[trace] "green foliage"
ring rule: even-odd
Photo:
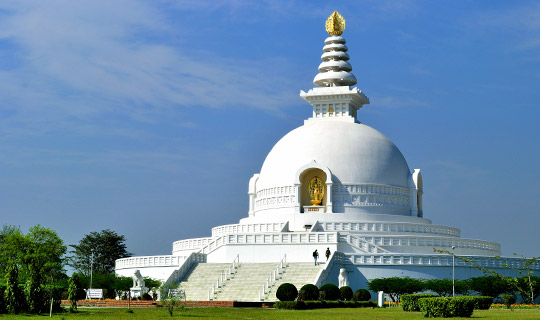
[[[340,298],[340,292],[339,288],[335,284],[329,283],[322,285],[319,289],[319,296],[320,300],[324,300],[328,301],[341,299]]]
[[[443,297],[422,298],[418,300],[418,304],[425,317],[442,317],[446,318],[451,317],[471,317],[474,310],[474,301],[471,297],[465,296],[451,298]]]
[[[420,307],[418,303],[418,299],[425,298],[436,297],[436,295],[434,294],[408,294],[406,295],[402,295],[401,298],[401,303],[403,310],[408,312],[415,311],[420,311]]]
[[[371,298],[371,293],[366,289],[359,289],[355,291],[353,295],[353,300],[356,301],[369,301]]]
[[[274,303],[274,308],[278,309],[293,310],[304,310],[306,306],[304,302],[305,301],[278,301]]]
[[[92,288],[97,288],[104,289],[104,297],[106,298],[113,299],[122,292],[127,292],[133,283],[132,277],[127,277],[117,276],[113,273],[108,274],[93,274],[92,284]],[[90,275],[79,274],[80,281],[83,288],[89,288],[90,282]]]
[[[373,302],[369,301],[358,302],[350,301],[279,301],[274,304],[274,308],[278,309],[299,310],[305,310],[331,308],[363,308],[374,307],[377,305]]]
[[[512,304],[515,304],[516,302],[516,297],[512,294],[504,294],[502,295],[501,296],[502,300],[504,305],[505,305],[507,309],[511,309],[512,308]]]
[[[317,300],[319,297],[319,291],[318,287],[312,284],[305,284],[300,290],[298,296],[298,300]]]
[[[380,278],[371,280],[368,284],[368,289],[375,292],[383,291],[389,295],[393,302],[398,302],[401,295],[406,294],[411,294],[423,291],[424,287],[423,281],[421,280],[408,277],[393,277],[389,278]]]
[[[525,276],[517,279],[517,284],[518,290],[522,298],[525,303],[533,303],[537,299],[540,294],[540,277],[531,275],[529,276]]]
[[[470,289],[477,292],[483,296],[497,297],[503,293],[510,293],[513,291],[512,287],[508,282],[503,279],[499,277],[493,276],[483,276],[481,277],[474,277],[467,280]]]
[[[430,279],[424,281],[424,289],[427,290],[432,291],[436,293],[440,296],[447,297],[452,296],[453,292],[453,286],[452,279],[445,278],[443,279]],[[454,286],[454,290],[456,294],[465,294],[469,290],[467,282],[459,280],[455,280]]]
[[[24,308],[23,302],[23,296],[18,285],[18,269],[16,264],[12,264],[8,266],[6,276],[6,288],[4,294],[4,299],[7,313],[14,314],[21,312]]]
[[[471,298],[473,298],[475,304],[474,309],[483,310],[488,310],[493,302],[494,297],[484,296],[471,296]]]
[[[278,288],[276,292],[276,297],[281,301],[292,301],[296,299],[298,295],[298,291],[296,287],[293,284],[289,283],[282,283]]]
[[[79,299],[79,297],[81,289],[81,285],[78,274],[76,273],[75,272],[69,280],[68,287],[68,299],[70,302],[70,309],[69,307],[70,312],[75,312],[77,309],[77,302]]]
[[[115,261],[121,258],[130,257],[131,255],[126,248],[124,235],[118,235],[116,232],[106,229],[99,232],[92,232],[84,236],[77,245],[70,245],[74,250],[70,252],[74,255],[70,257],[69,265],[74,268],[77,272],[90,275],[92,251],[94,253],[93,264],[93,272],[104,274],[114,273]]]
[[[340,288],[339,287],[340,293],[340,299],[344,301],[347,301],[352,299],[353,297],[353,293],[352,289],[348,286],[344,286]]]
[[[0,285],[0,314],[6,313],[6,307],[4,299],[4,295],[6,287],[4,285]]]

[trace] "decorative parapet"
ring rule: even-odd
[[[410,210],[410,190],[407,188],[391,186],[372,184],[350,185],[334,184],[333,189],[333,195],[334,207],[371,207],[375,206],[380,207],[384,207],[389,209],[404,210]]]
[[[224,225],[212,228],[212,237],[216,237],[228,234],[245,233],[257,233],[278,232],[282,232],[287,222],[281,222],[277,223],[265,223],[243,224],[236,224]]]
[[[463,239],[432,237],[421,237],[399,236],[394,236],[391,235],[387,236],[363,236],[359,238],[375,245],[383,246],[405,246],[430,247],[451,248],[453,245],[455,248],[484,250],[491,251],[495,254],[500,254],[501,246],[497,243],[481,240]]]
[[[452,266],[452,255],[421,255],[399,254],[373,254],[369,255],[359,254],[361,255],[354,254],[350,255],[348,253],[345,257],[345,261],[357,265],[404,265],[427,266]],[[524,269],[523,260],[520,258],[494,257],[472,256],[463,256],[472,260],[476,264],[488,268],[507,268],[507,266],[512,269]],[[471,265],[455,258],[455,266],[462,267],[470,267]],[[537,270],[540,271],[540,260],[532,265],[533,270]]]
[[[161,267],[175,267],[179,266],[183,263],[186,258],[185,256],[167,255],[163,255],[159,256],[143,256],[124,258],[116,260],[115,265],[116,270],[131,268]]]
[[[292,232],[290,233],[279,233],[257,234],[232,234],[220,236],[216,238],[200,250],[201,253],[208,254],[225,245],[232,244],[253,244],[257,245],[276,244],[336,244],[338,241],[338,232]]]
[[[211,237],[205,237],[203,238],[197,238],[175,241],[173,244],[173,253],[184,251],[191,251],[198,250],[206,245],[213,240],[212,239]]]
[[[460,230],[456,228],[444,226],[425,224],[399,223],[389,223],[383,222],[379,223],[375,222],[374,223],[366,222],[319,222],[321,227],[326,231],[340,231],[363,232],[385,232],[400,233],[404,232],[409,233],[419,233],[426,234],[443,235],[453,237],[460,237]]]

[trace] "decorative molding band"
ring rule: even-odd
[[[173,244],[173,253],[175,253],[180,251],[191,250],[197,250],[205,246],[210,242],[212,241],[212,237],[205,237],[203,238],[197,238],[175,241]]]
[[[130,268],[135,268],[158,267],[178,267],[183,263],[186,258],[185,256],[167,255],[160,256],[142,256],[117,259],[115,263],[115,270]]]
[[[281,222],[279,223],[267,223],[245,224],[236,224],[224,225],[212,228],[212,237],[217,237],[223,235],[229,234],[244,233],[260,233],[277,232],[281,232],[286,223]]]
[[[410,210],[410,192],[408,188],[372,184],[350,185],[345,185],[335,184],[333,187],[333,201],[334,207],[383,207],[400,210]]]
[[[452,257],[449,255],[419,255],[397,254],[362,255],[352,254],[354,255],[345,254],[345,262],[360,266],[365,265],[404,265],[427,266],[437,266],[452,267]],[[525,267],[521,258],[492,257],[472,256],[466,256],[475,263],[483,267],[492,268],[498,268],[507,269],[507,266],[512,269],[522,269]],[[474,268],[469,264],[455,258],[455,267],[469,267]],[[534,270],[540,271],[540,259],[530,267]]]
[[[450,248],[454,246],[457,248],[470,249],[485,250],[494,252],[500,255],[501,246],[497,243],[480,240],[464,239],[454,239],[435,237],[429,237],[389,236],[361,236],[360,238],[372,244],[383,247],[390,246],[400,246],[429,247]]]
[[[440,235],[455,237],[460,238],[460,230],[456,228],[444,226],[423,224],[401,223],[388,223],[380,222],[382,223],[352,222],[319,222],[322,227],[326,231],[343,231],[366,232],[373,232],[412,233],[416,233]]]
[[[296,187],[291,185],[291,186],[276,187],[264,189],[256,192],[255,203],[255,210],[274,208],[291,207],[297,202]]]

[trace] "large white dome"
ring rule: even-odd
[[[370,184],[394,186],[408,188],[410,173],[409,168],[401,152],[388,138],[378,131],[364,124],[339,121],[314,121],[287,133],[271,150],[263,164],[257,184],[257,190],[294,184],[295,175],[299,168],[314,160],[331,171],[334,184]]]

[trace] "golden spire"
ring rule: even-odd
[[[334,11],[329,17],[326,21],[326,31],[330,34],[328,35],[333,35],[338,36],[342,34],[345,29],[345,19],[336,11]]]

